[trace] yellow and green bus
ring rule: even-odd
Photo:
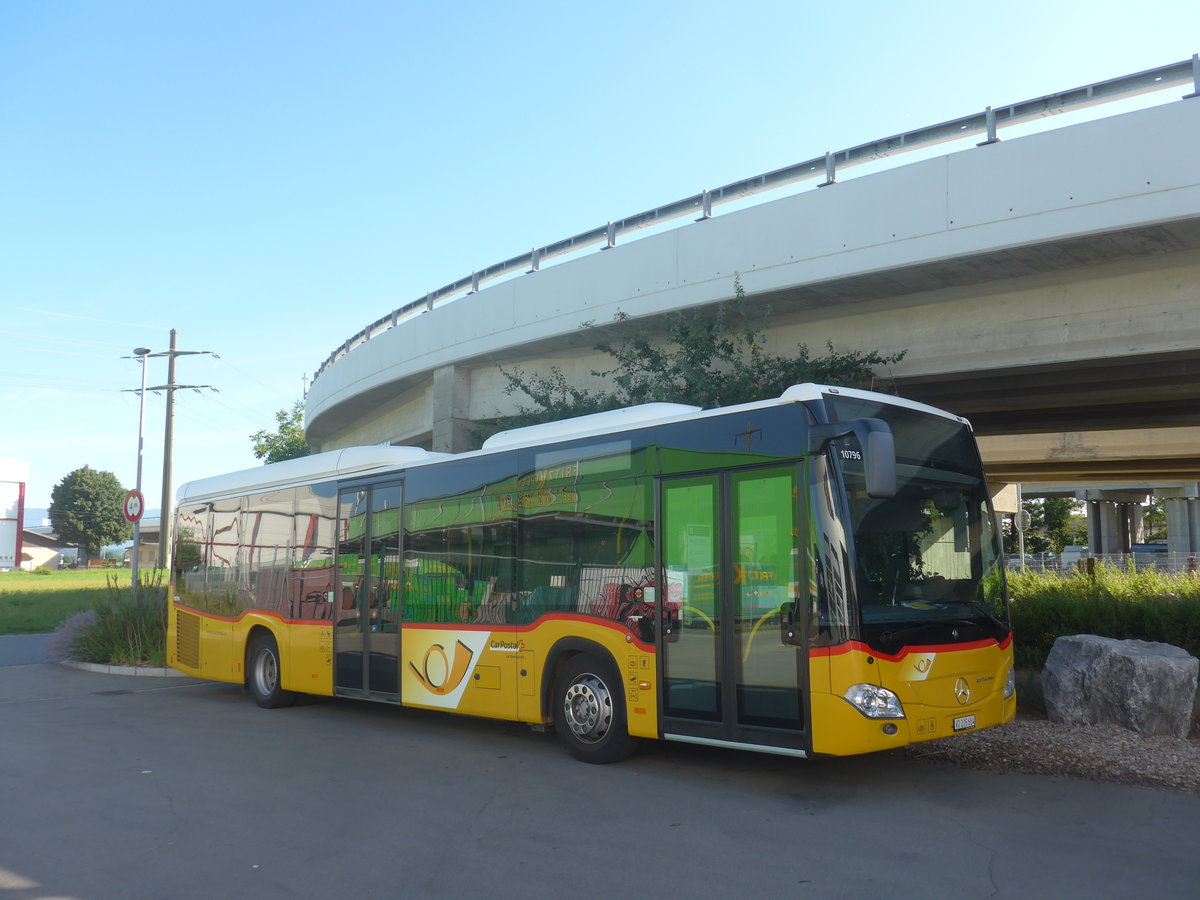
[[[975,440],[967,421],[931,407],[876,393],[804,384],[772,400],[710,410],[675,404],[652,404],[496,434],[478,451],[450,455],[406,447],[349,448],[188,483],[178,490],[168,638],[169,665],[196,677],[243,684],[262,708],[287,707],[301,694],[356,698],[552,727],[575,758],[598,764],[622,759],[644,738],[682,741],[799,756],[859,754],[1002,724],[1015,715],[1012,639],[997,526]]]

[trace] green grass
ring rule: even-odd
[[[1017,666],[1041,668],[1057,636],[1074,634],[1092,634],[1119,639],[1135,639],[1165,643],[1180,647],[1193,655],[1200,656],[1200,577],[1161,573],[1151,569],[1140,572],[1104,565],[1097,568],[1094,579],[1081,572],[1064,577],[1056,573],[1014,572],[1008,574]]]
[[[54,572],[47,575],[25,572],[0,573],[0,634],[32,634],[53,632],[58,625],[77,613],[93,609],[110,598],[110,591],[106,584],[106,578],[118,578],[118,588],[128,592],[130,584],[130,571],[81,570]],[[139,573],[148,583],[155,574],[154,570]]]

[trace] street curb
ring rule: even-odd
[[[61,665],[79,670],[102,674],[145,677],[171,678],[176,677],[185,678],[186,674],[170,668],[154,667],[143,667],[97,664],[67,660],[59,660]]]

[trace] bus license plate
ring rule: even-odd
[[[976,719],[975,715],[968,715],[966,716],[958,717],[953,720],[953,731],[957,732],[972,729],[976,726]]]

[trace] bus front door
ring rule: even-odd
[[[674,633],[661,643],[664,737],[702,743],[754,745],[791,752],[807,750],[804,659],[796,646],[783,642],[783,625],[798,590],[797,468],[793,465],[663,479],[660,486],[660,544],[667,606],[677,611]]]
[[[334,623],[335,695],[399,701],[398,665],[400,642],[401,484],[389,484],[342,491],[339,501],[338,585]]]

